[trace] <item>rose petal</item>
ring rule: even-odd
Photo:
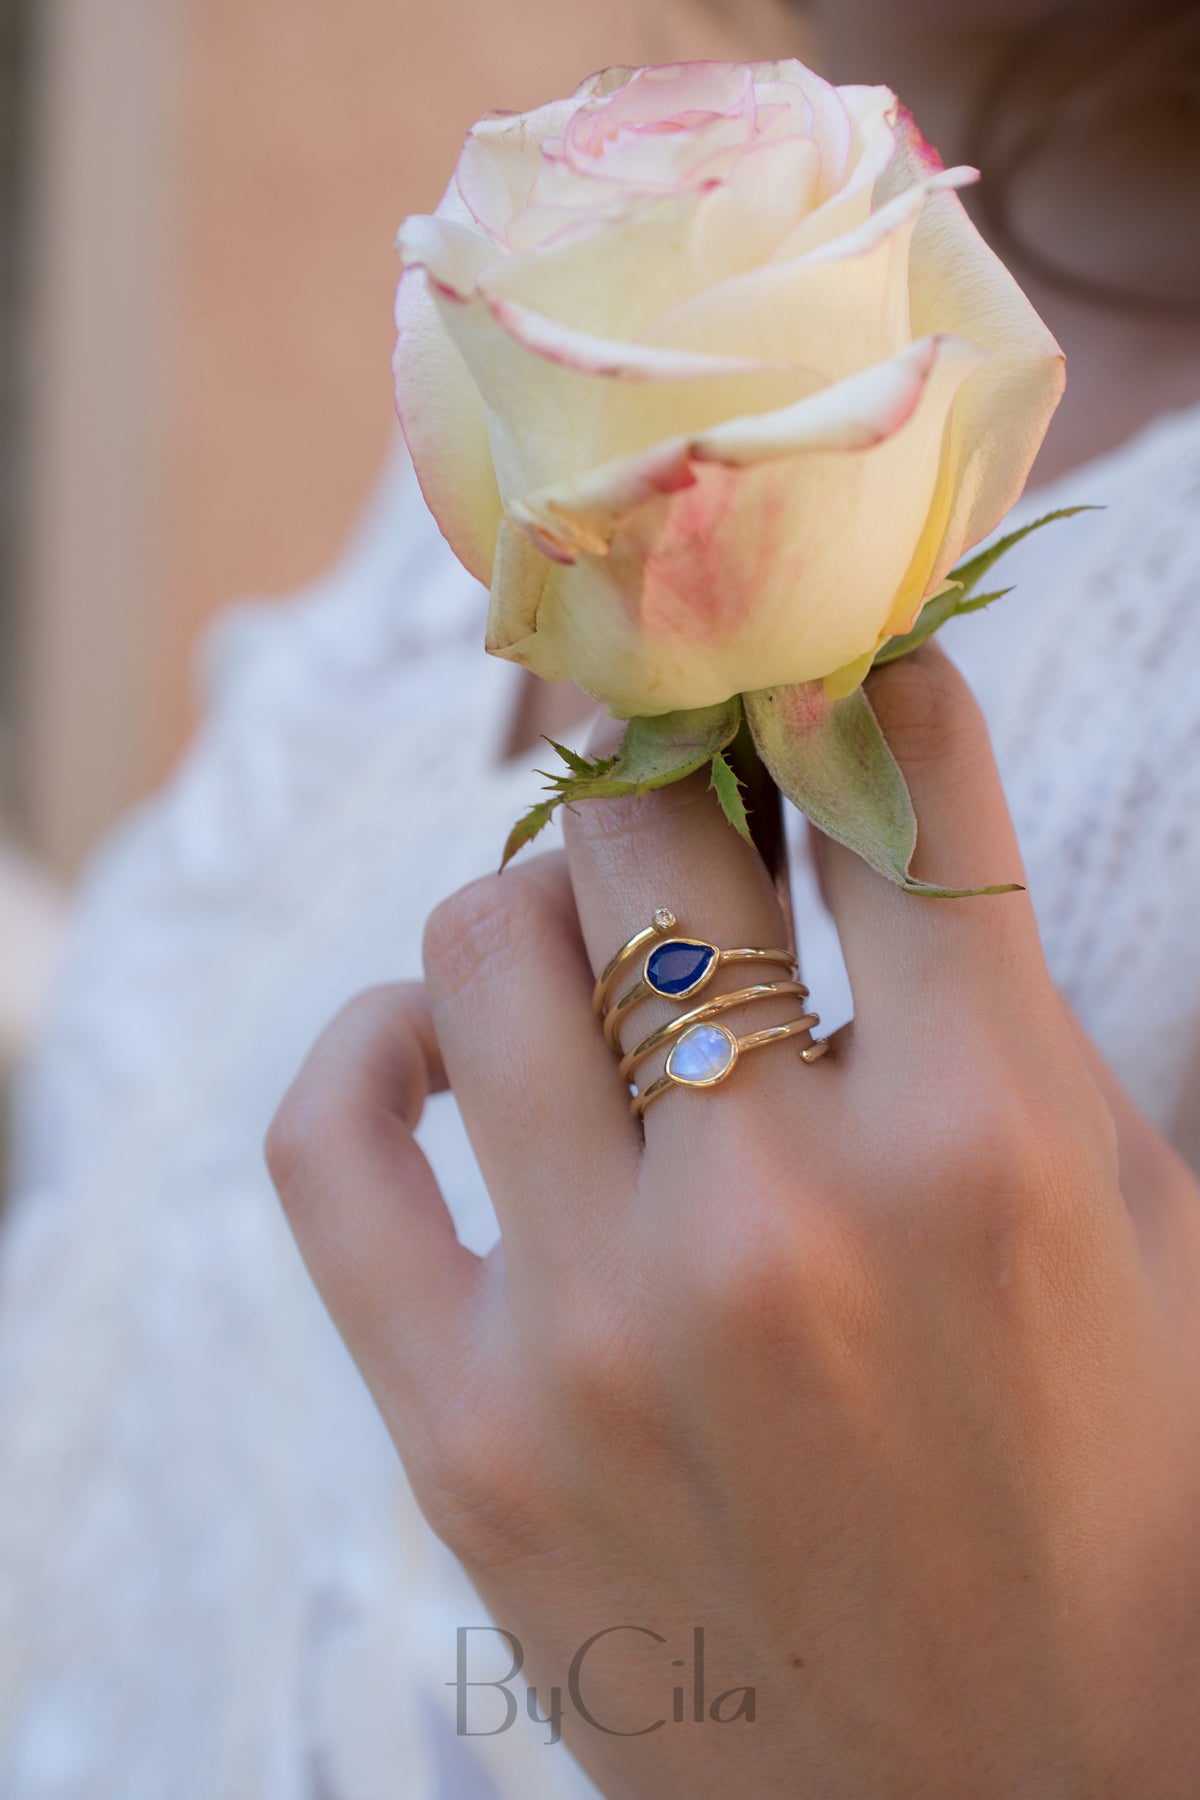
[[[698,124],[721,117],[737,126],[743,139],[754,131],[755,99],[752,77],[744,65],[699,63],[686,65],[668,65],[640,69],[610,97],[590,99],[576,109],[563,134],[563,155],[577,170],[602,157],[620,136],[639,127],[677,120]]]
[[[539,611],[548,588],[554,580],[554,564],[541,554],[528,539],[504,520],[499,528],[491,587],[485,648],[491,653],[518,662],[522,661],[521,645],[535,633]],[[540,664],[537,672],[547,679],[566,679],[566,672],[546,658]]]
[[[970,382],[955,407],[948,448],[947,487],[951,494],[943,530],[931,560],[928,583],[936,586],[965,550],[989,534],[1019,498],[1049,421],[1061,396],[1065,378],[1063,352],[1012,276],[979,235],[955,193],[934,191],[919,218],[910,255],[910,294],[913,332],[945,331],[966,336],[990,352],[989,361]],[[900,110],[897,152],[879,188],[882,200],[926,177],[936,156],[904,110]]]
[[[490,271],[490,290],[584,332],[629,342],[656,316],[697,289],[703,277],[691,264],[690,238],[704,192],[692,189],[681,195],[639,199],[626,205],[616,217],[571,235],[560,244],[548,244],[525,254],[513,254]]]
[[[593,183],[620,184],[632,194],[657,191],[672,192],[721,175],[752,138],[742,120],[721,115],[701,115],[685,129],[669,130],[641,127],[625,130],[584,163],[578,157],[562,168],[561,175]],[[560,199],[562,188],[554,184],[552,168],[546,168],[539,184],[539,198]]]
[[[818,369],[827,381],[840,381],[871,364],[885,361],[911,341],[908,301],[908,251],[920,203],[919,196],[877,227],[874,219],[838,244],[844,253],[835,259],[828,248],[797,262],[765,262],[672,307],[641,335],[644,343],[718,357],[737,344],[746,354],[782,364],[799,363]]]
[[[656,495],[674,492],[694,482],[694,464],[718,462],[734,468],[815,451],[863,451],[891,437],[912,415],[935,368],[944,382],[953,373],[955,388],[984,358],[985,353],[961,341],[926,337],[885,361],[813,393],[786,408],[720,422],[704,432],[677,436],[531,495],[519,509],[510,505],[509,512],[524,528],[534,528],[564,556],[577,552],[600,555],[622,522]]]
[[[618,526],[593,504],[588,518],[610,532],[607,555],[580,554],[574,566],[558,569],[541,596],[534,633],[507,650],[531,667],[562,669],[621,714],[655,713],[716,703],[733,693],[823,677],[852,663],[877,642],[930,507],[950,408],[960,386],[980,363],[980,351],[957,340],[939,339],[915,346],[889,364],[773,416],[721,426],[688,448],[709,461],[659,458],[655,478],[618,496]],[[876,512],[887,513],[888,531],[863,531]],[[562,513],[543,496],[542,512],[557,520]],[[579,518],[579,491],[568,497],[573,519]]]
[[[485,273],[478,287],[484,304],[508,336],[538,357],[580,373],[637,381],[670,381],[695,380],[725,375],[759,373],[769,366],[787,366],[756,355],[712,354],[650,343],[623,343],[579,331],[491,291]]]
[[[465,567],[486,585],[491,579],[495,539],[501,516],[501,503],[488,436],[483,404],[477,387],[439,316],[424,270],[412,268],[401,277],[396,298],[397,341],[393,364],[397,413],[424,498],[447,541]]]
[[[498,242],[503,240],[510,218],[527,204],[542,162],[541,145],[545,138],[561,134],[576,107],[574,100],[555,101],[527,113],[490,115],[475,124],[463,142],[452,184],[470,218]]]
[[[447,297],[468,300],[475,294],[479,275],[498,255],[496,247],[475,229],[449,218],[430,215],[413,215],[405,220],[397,235],[396,246],[403,269],[421,268],[426,271],[433,286]]]
[[[573,97],[576,103],[581,103],[595,96],[613,93],[633,78],[639,71],[639,66],[623,65],[612,65],[593,73],[583,79],[576,87]]]
[[[506,503],[515,502],[564,475],[574,477],[601,463],[637,452],[679,432],[704,429],[722,419],[777,408],[781,394],[794,399],[820,385],[815,371],[745,363],[739,373],[713,359],[708,374],[701,373],[698,359],[691,359],[690,371],[682,380],[665,358],[655,369],[649,357],[635,370],[635,355],[624,346],[596,344],[580,334],[567,334],[555,361],[543,353],[550,344],[530,345],[511,333],[520,322],[510,314],[503,327],[480,297],[467,302],[437,296],[441,314],[482,395],[499,486]],[[674,368],[689,365],[680,357]]]
[[[875,184],[895,153],[895,136],[892,126],[897,101],[891,90],[880,86],[846,88],[838,91],[848,120],[848,147],[840,154],[845,173],[840,181],[833,182],[827,160],[823,169],[816,205],[772,253],[780,261],[804,255],[860,226],[870,215]]]
[[[844,183],[854,150],[854,125],[844,99],[847,90],[837,88],[795,59],[751,65],[755,73],[755,86],[760,109],[765,105],[784,105],[789,109],[796,134],[813,137],[820,149],[822,161],[821,199]]]
[[[564,134],[564,149],[571,160],[598,155],[604,144],[628,127],[691,115],[718,114],[740,119],[749,130],[753,127],[756,105],[752,67],[740,63],[698,62],[647,66],[634,71],[608,94],[590,93],[577,108]]]
[[[916,219],[930,194],[945,189],[957,189],[974,183],[979,177],[979,171],[965,164],[930,175],[878,205],[860,225],[844,235],[825,242],[811,250],[805,258],[808,263],[829,262],[856,255],[872,248],[905,222]]]
[[[690,251],[701,289],[766,262],[782,239],[813,209],[821,176],[820,148],[812,137],[797,137],[780,142],[762,141],[744,150],[723,181],[707,190],[695,211]]]

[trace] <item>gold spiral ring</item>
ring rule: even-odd
[[[700,951],[712,950],[713,954],[699,979],[687,987],[686,994],[668,996],[674,998],[689,997],[704,988],[719,968],[738,963],[755,963],[781,966],[795,973],[799,965],[793,952],[780,948],[741,947],[722,949],[698,939],[681,938],[674,941],[681,945]],[[619,1055],[624,1055],[620,1034],[622,1024],[635,1007],[649,998],[662,995],[662,988],[655,987],[644,973],[614,1005],[606,1009],[604,1016],[604,1032],[607,1044]],[[809,991],[798,982],[793,985],[804,995]]]
[[[638,931],[620,947],[601,972],[594,989],[593,1008],[603,1021],[606,1041],[619,1057],[624,1054],[619,1034],[623,1023],[637,1005],[654,996],[675,1000],[689,999],[705,988],[720,968],[733,963],[773,964],[796,974],[797,960],[791,949],[755,947],[721,948],[711,942],[678,933],[676,915],[667,908],[657,908],[649,926]],[[612,992],[621,975],[637,955],[644,952],[640,976],[614,1005],[610,1004]]]
[[[666,1021],[624,1055],[620,1064],[621,1077],[629,1081],[637,1066],[661,1047],[671,1043],[694,1025],[740,1005],[777,996],[807,998],[808,990],[799,981],[781,980],[757,984],[715,996],[704,1003]]]
[[[811,1039],[812,1029],[820,1023],[818,1014],[806,1012],[791,1020],[739,1036],[718,1020],[722,1012],[770,998],[808,999],[808,988],[797,979],[797,959],[791,950],[760,947],[724,949],[708,941],[679,934],[677,916],[667,908],[657,908],[650,924],[632,935],[606,964],[595,984],[592,1004],[603,1025],[605,1039],[618,1057],[621,1077],[630,1084],[639,1065],[661,1048],[668,1051],[662,1072],[629,1101],[634,1117],[641,1119],[650,1105],[673,1086],[704,1088],[717,1086],[729,1076],[743,1052],[805,1034],[810,1040],[800,1051],[802,1061],[812,1064],[828,1051],[827,1041]],[[784,967],[793,978],[764,981],[713,997],[670,1018],[624,1053],[620,1037],[621,1025],[637,1005],[654,995],[680,1001],[701,991],[721,966],[746,962]],[[614,1005],[611,1000],[618,981],[639,955],[643,957],[640,975]]]
[[[693,1032],[709,1032],[726,1040],[723,1057],[712,1073],[701,1077],[681,1075],[671,1068],[673,1057],[687,1040],[685,1035],[669,1058],[666,1070],[630,1101],[630,1111],[638,1120],[655,1101],[674,1086],[711,1088],[725,1081],[742,1054],[756,1048],[787,1039],[810,1030],[820,1021],[815,1013],[738,1037],[722,1025],[705,1023],[691,1026]],[[801,1059],[810,1064],[820,1059],[829,1049],[828,1040],[816,1040],[800,1051]]]

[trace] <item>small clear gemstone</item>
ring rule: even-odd
[[[646,959],[645,978],[653,990],[667,997],[680,997],[690,993],[700,986],[712,967],[717,955],[714,947],[708,944],[670,939],[655,947]]]
[[[666,1064],[667,1073],[683,1085],[705,1085],[720,1080],[732,1067],[736,1052],[736,1044],[732,1034],[722,1027],[700,1022],[682,1035],[671,1051]]]
[[[676,916],[669,910],[665,908],[659,908],[654,911],[652,922],[659,930],[668,931],[673,930],[677,924]]]

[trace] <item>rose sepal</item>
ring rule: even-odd
[[[1019,891],[1021,883],[1004,882],[971,889],[953,888],[915,879],[909,872],[916,845],[917,823],[907,786],[863,689],[832,701],[819,681],[749,693],[742,698],[756,749],[777,786],[820,831],[851,850],[882,875],[909,892],[929,898],[959,898]]]
[[[878,667],[894,661],[916,649],[953,618],[981,610],[1012,591],[1011,587],[999,588],[980,594],[974,591],[982,579],[1005,553],[1021,540],[1050,523],[1091,510],[1103,510],[1095,505],[1081,504],[1052,511],[1002,537],[995,543],[953,569],[943,585],[924,604],[915,623],[907,633],[890,638],[876,651],[871,666]]]
[[[548,738],[566,766],[566,774],[542,771],[549,797],[531,807],[508,835],[500,869],[547,825],[558,807],[589,799],[637,795],[682,779],[708,764],[713,771],[712,781],[726,814],[745,837],[749,835],[736,779],[723,753],[736,737],[742,722],[742,701],[736,696],[716,706],[629,719],[620,748],[612,757],[590,760]]]
[[[559,806],[588,799],[633,795],[680,780],[709,764],[711,785],[728,820],[747,841],[753,841],[735,760],[726,755],[744,724],[761,761],[779,789],[823,833],[844,845],[905,891],[929,898],[963,898],[1020,891],[1021,883],[999,883],[976,888],[952,888],[916,879],[910,873],[918,827],[907,785],[860,684],[846,694],[829,681],[813,681],[746,693],[716,706],[630,719],[620,749],[611,757],[592,761],[547,738],[565,764],[566,774],[543,772],[549,797],[530,808],[508,836],[500,868],[541,831]],[[1009,533],[957,566],[926,603],[911,631],[885,641],[868,666],[885,665],[917,649],[952,618],[984,608],[1012,588],[976,593],[979,583],[1009,548],[1049,523],[1100,507],[1084,504],[1054,510]]]

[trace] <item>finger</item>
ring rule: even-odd
[[[932,1037],[950,1044],[986,1017],[1001,1030],[1025,1032],[1039,1024],[1057,1029],[1060,1015],[1045,965],[1030,897],[1026,891],[958,899],[927,898],[901,890],[839,845],[821,840],[824,884],[839,930],[860,1026],[859,1045],[871,1040],[875,1024],[883,1025],[890,1050],[911,1031],[924,1051]],[[867,694],[908,785],[919,826],[913,876],[945,886],[976,887],[1024,880],[1021,858],[983,718],[964,680],[940,650],[927,646],[870,677]]]
[[[1188,1185],[1187,1165],[1134,1102],[1064,996],[1058,996],[1078,1048],[1112,1118],[1115,1131],[1121,1190],[1134,1222],[1149,1222],[1155,1218],[1163,1198]]]
[[[1120,1187],[1140,1253],[1160,1301],[1194,1355],[1200,1351],[1200,1321],[1195,1304],[1196,1271],[1200,1266],[1200,1194],[1194,1177],[1186,1162],[1140,1111],[1064,997],[1060,996],[1064,1014],[1088,1069],[1111,1115],[1115,1132]]]
[[[567,854],[578,912],[593,971],[600,972],[621,945],[650,922],[656,909],[666,908],[676,916],[679,935],[700,938],[719,947],[787,948],[789,934],[772,883],[759,856],[729,825],[703,773],[629,799],[590,800],[569,814],[565,826]],[[750,1112],[761,1122],[762,1108],[783,1105],[795,1111],[800,1077],[816,1076],[798,1060],[805,1039],[755,1051],[719,1089],[670,1088],[646,1112],[646,1145],[695,1158],[705,1141],[719,1142],[724,1153],[734,1144],[734,1095],[738,1099],[736,1132],[753,1130]],[[806,1002],[793,997],[759,1000],[720,1018],[737,1036],[802,1015]],[[691,1004],[701,1005],[718,994],[790,976],[787,967],[732,964],[722,968]],[[644,1001],[620,1028],[627,1051],[680,1011],[680,1003],[654,998]],[[665,1050],[638,1068],[635,1078],[643,1089],[663,1070]]]
[[[592,981],[561,853],[537,858],[472,884],[439,905],[427,924],[424,950],[428,992],[447,1071],[507,1243],[545,1262],[574,1254],[581,1237],[605,1230],[621,1195],[634,1187],[640,1143],[613,1060],[602,1040],[591,1004]]]
[[[459,1242],[431,1169],[413,1137],[427,1094],[445,1088],[445,1076],[426,998],[420,984],[398,984],[368,990],[343,1009],[314,1046],[274,1117],[265,1146],[268,1166],[310,1274],[348,1347],[384,1409],[419,1397],[428,1405],[439,1368],[461,1360],[480,1264]]]

